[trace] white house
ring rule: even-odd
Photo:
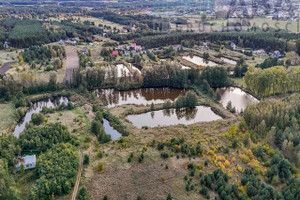
[[[19,159],[19,163],[16,166],[16,167],[19,172],[21,168],[21,165],[24,165],[25,169],[25,170],[35,168],[36,166],[36,155],[28,155],[24,157],[20,157]]]

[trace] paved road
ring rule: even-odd
[[[63,80],[63,84],[66,84],[67,80],[70,83],[74,82],[73,81],[73,72],[78,69],[79,69],[79,57],[75,49],[70,46],[65,46],[66,54],[66,69],[65,76]]]
[[[81,176],[82,168],[82,155],[80,151],[78,152],[79,156],[79,166],[76,182],[74,188],[73,194],[72,195],[72,199],[70,200],[76,200],[76,198],[79,186]]]
[[[15,64],[16,62],[17,61],[13,61],[11,62],[7,62],[3,64],[0,68],[0,74],[2,74],[2,75],[6,73],[10,68],[10,66]]]

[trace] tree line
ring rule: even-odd
[[[182,32],[176,32],[168,34],[159,35],[153,36],[148,36],[140,38],[136,38],[135,42],[147,48],[155,48],[169,45],[180,44],[184,40],[196,40],[194,41],[202,40],[206,40],[211,42],[224,41],[229,41],[234,43],[241,47],[245,47],[254,49],[263,48],[268,48],[271,50],[276,50],[280,49],[284,50],[286,47],[286,41],[277,39],[274,34],[265,32],[261,32],[257,33],[240,31],[242,32],[228,31],[230,32],[222,32],[204,33]]]
[[[263,69],[259,68],[249,67],[247,72],[245,74],[244,80],[247,88],[248,88],[257,95],[264,97],[277,94],[299,91],[300,89],[300,67],[291,67],[287,70],[284,66],[276,66],[271,68]]]

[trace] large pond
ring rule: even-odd
[[[235,87],[223,87],[225,88],[220,88],[216,89],[216,92],[219,92],[221,95],[221,101],[220,101],[225,108],[230,100],[232,102],[232,106],[235,107],[237,112],[241,112],[243,109],[244,111],[247,106],[260,102],[258,100],[251,95],[245,92],[239,88]]]
[[[193,63],[197,65],[204,66],[208,66],[210,67],[217,66],[217,64],[211,61],[207,61],[207,63],[203,58],[196,56],[191,57],[189,56],[183,56],[182,58]]]
[[[68,102],[68,99],[65,97],[57,97],[55,98],[51,98],[39,101],[31,104],[28,110],[25,115],[20,121],[15,128],[13,134],[17,137],[19,137],[20,133],[22,133],[25,129],[25,125],[31,121],[32,114],[35,113],[39,113],[41,112],[43,107],[46,106],[44,107],[52,108],[60,105],[64,103],[65,104],[69,103]]]
[[[133,115],[129,115],[128,114],[127,119],[133,123],[136,127],[141,128],[144,126],[150,127],[165,126],[175,125],[179,124],[183,124],[187,125],[192,124],[199,122],[207,122],[222,119],[222,117],[213,112],[211,108],[210,107],[200,106],[195,107],[197,108],[191,109],[183,109],[179,110],[173,109],[162,110],[149,112],[141,114]]]
[[[110,125],[108,120],[104,119],[103,120],[103,126],[106,133],[107,134],[109,134],[110,135],[112,140],[116,140],[120,138],[121,136],[122,138],[122,134],[120,133]]]
[[[172,88],[143,88],[141,89],[136,89],[125,91],[120,91],[113,89],[100,89],[95,91],[97,95],[97,97],[101,99],[101,101],[105,102],[109,108],[126,104],[135,104],[139,105],[142,104],[144,105],[153,103],[156,104],[163,103],[168,100],[174,101],[179,95],[185,95],[187,91],[187,90],[176,89]]]

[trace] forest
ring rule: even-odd
[[[7,29],[6,33],[3,28],[0,29],[0,41],[2,44],[0,48],[3,48],[3,45],[6,39],[9,41],[11,46],[17,48],[27,48],[33,45],[38,45],[47,44],[51,42],[56,42],[67,37],[74,37],[74,32],[78,36],[82,38],[96,34],[100,34],[103,32],[100,28],[83,24],[77,23],[73,23],[67,20],[64,20],[60,22],[56,21],[44,23],[41,21],[34,19],[30,19],[26,18],[22,19],[9,17],[11,18],[5,18],[0,20],[0,26]],[[57,26],[61,28],[57,30],[53,28],[52,26]]]
[[[170,29],[170,26],[168,21],[162,18],[152,16],[142,15],[122,15],[115,13],[107,11],[103,12],[91,12],[87,14],[94,17],[100,17],[106,20],[124,25],[134,25],[139,26],[139,24],[145,24],[151,29],[163,31]]]
[[[65,50],[63,46],[57,45],[45,45],[41,46],[32,46],[27,49],[24,50],[19,56],[19,61],[21,65],[22,60],[29,64],[32,69],[38,68],[36,67],[38,66],[47,66],[51,69],[57,70],[58,69],[62,68],[63,65],[63,61],[66,56]],[[52,64],[49,67],[48,65]]]
[[[240,31],[242,32],[223,32],[203,33],[181,32],[182,33],[173,32],[175,33],[153,36],[149,36],[135,39],[135,43],[145,46],[145,48],[155,48],[163,46],[179,44],[184,40],[207,40],[211,42],[224,41],[228,41],[233,42],[239,46],[242,47],[255,49],[262,48],[268,48],[271,50],[276,50],[280,49],[285,50],[286,44],[284,40],[280,40],[274,36],[274,34],[267,32],[261,32],[257,33]]]
[[[282,66],[278,66],[267,68],[268,69],[255,68],[252,66],[250,66],[245,74],[244,78],[246,86],[253,92],[257,95],[264,97],[272,95],[298,91],[300,90],[300,81],[299,77],[300,71],[299,67],[294,66],[289,68],[288,70]]]

